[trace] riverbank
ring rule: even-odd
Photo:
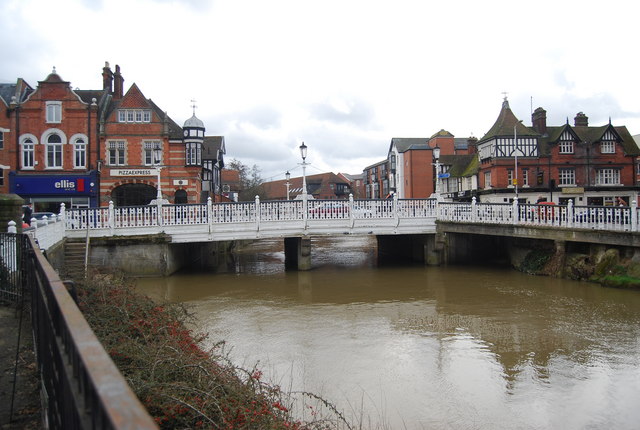
[[[599,251],[591,255],[577,252],[566,253],[544,248],[531,250],[521,261],[511,261],[515,269],[527,274],[551,276],[574,280],[598,283],[605,287],[632,289],[640,289],[640,263],[633,256],[622,255],[619,249],[602,247]]]
[[[180,304],[158,303],[141,294],[124,278],[96,273],[89,277],[90,281],[78,283],[79,303],[87,320],[137,396],[161,428],[288,429],[338,429],[341,423],[350,428],[336,415],[330,417],[321,412],[312,421],[297,420],[292,413],[292,399],[277,386],[262,381],[262,371],[257,367],[246,369],[233,365],[224,352],[224,342],[215,342],[212,348],[205,350],[202,345],[206,335],[187,329],[194,324],[187,308]]]

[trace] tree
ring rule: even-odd
[[[240,188],[238,198],[239,201],[250,201],[254,199],[257,194],[262,200],[266,195],[262,186],[263,180],[260,175],[260,168],[255,164],[250,168],[240,161],[236,159],[232,159],[228,166],[229,170],[235,170],[239,172]]]

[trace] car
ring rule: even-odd
[[[325,201],[318,204],[309,209],[309,213],[311,214],[328,215],[333,216],[341,214],[349,214],[349,207],[347,203],[342,201]]]

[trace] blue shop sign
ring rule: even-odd
[[[95,194],[97,182],[94,175],[75,176],[69,175],[18,175],[11,173],[10,192],[20,195],[81,195],[86,196]]]

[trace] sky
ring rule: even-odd
[[[21,77],[34,87],[55,68],[58,74],[74,88],[101,89],[104,62],[120,65],[126,91],[133,82],[180,126],[194,113],[204,122],[207,135],[223,135],[226,143],[225,161],[238,160],[249,167],[257,165],[264,180],[281,180],[289,170],[293,178],[302,174],[299,148],[302,141],[308,146],[307,175],[325,172],[357,174],[370,165],[385,159],[393,137],[423,137],[427,139],[443,128],[457,137],[482,137],[496,121],[505,93],[516,116],[530,126],[532,109],[544,107],[549,125],[560,125],[584,111],[591,125],[626,125],[632,135],[640,134],[640,86],[638,82],[638,19],[640,5],[637,1],[539,0],[533,3],[515,0],[389,0],[1,0],[0,5],[0,82],[10,83]]]

